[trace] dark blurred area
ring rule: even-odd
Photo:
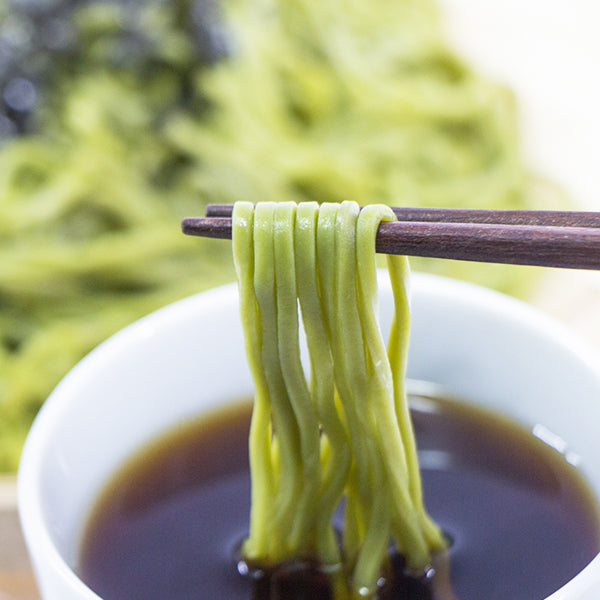
[[[177,99],[183,104],[191,104],[191,73],[199,64],[210,65],[227,53],[227,40],[221,11],[214,0],[181,1],[149,0],[7,0],[1,15],[0,38],[0,87],[2,94],[0,125],[0,140],[35,130],[40,127],[39,116],[44,109],[58,100],[53,92],[63,77],[76,77],[94,68],[115,69],[134,72],[141,77],[153,77],[162,72],[177,80]]]

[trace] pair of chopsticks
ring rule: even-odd
[[[484,262],[582,269],[600,269],[600,212],[467,209],[398,208],[392,208],[399,221],[380,223],[376,240],[376,251],[380,253]],[[225,239],[231,239],[232,204],[208,204],[205,217],[189,217],[182,220],[182,230],[184,234]]]

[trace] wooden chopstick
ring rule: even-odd
[[[600,213],[591,212],[545,211],[514,211],[498,210],[393,208],[394,212],[405,220],[381,223],[377,234],[376,251],[380,253],[484,262],[582,269],[600,269]],[[206,218],[190,217],[182,220],[182,230],[185,234],[227,239],[231,237],[231,217],[211,215],[231,213],[231,205],[208,205]]]
[[[496,224],[542,226],[600,228],[600,212],[572,211],[534,210],[469,209],[451,208],[390,207],[399,221]],[[233,204],[207,204],[205,211],[205,217],[232,217]]]

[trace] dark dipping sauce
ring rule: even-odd
[[[216,413],[167,433],[132,458],[109,484],[94,509],[83,538],[78,572],[82,579],[105,600],[201,600],[208,599],[241,600],[323,600],[331,598],[322,573],[288,569],[256,581],[239,573],[237,549],[247,533],[250,498],[247,441],[251,406],[247,402]],[[597,501],[576,468],[559,453],[524,428],[492,413],[457,402],[413,396],[412,415],[419,449],[425,500],[429,512],[451,541],[449,552],[451,586],[457,600],[542,600],[577,574],[600,551],[600,526]],[[417,579],[405,576],[400,557],[393,557],[394,573],[379,595],[387,600],[449,600],[439,577]]]

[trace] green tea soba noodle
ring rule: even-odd
[[[360,210],[357,203],[267,203],[236,203],[233,214],[233,250],[240,291],[241,313],[248,359],[255,384],[255,398],[250,435],[250,461],[252,481],[250,532],[242,551],[250,561],[268,565],[314,559],[324,565],[343,564],[350,581],[350,594],[363,596],[375,590],[391,537],[411,568],[423,570],[430,561],[432,551],[444,548],[444,538],[424,509],[417,455],[404,386],[409,327],[407,291],[408,263],[404,256],[387,256],[394,299],[394,314],[387,351],[378,322],[375,256],[375,236],[381,220],[396,220],[392,211],[383,205],[372,205]],[[332,516],[344,498],[344,521],[341,551],[332,524]],[[301,361],[300,340],[301,323],[305,332],[310,364],[310,377]],[[335,583],[336,598],[348,597],[343,579]]]

